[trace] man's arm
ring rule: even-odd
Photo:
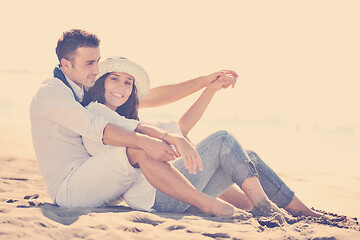
[[[208,86],[212,82],[219,78],[219,77],[223,75],[230,74],[238,76],[236,72],[229,70],[225,70],[216,72],[206,76],[203,76],[186,81],[180,83],[174,84],[165,85],[157,87],[150,89],[149,93],[144,99],[140,101],[140,108],[152,107],[156,107],[168,104],[179,100],[191,94],[196,92],[201,89]],[[234,88],[235,81],[232,84]]]
[[[136,128],[136,132],[132,132],[112,124],[106,125],[103,136],[103,143],[116,146],[125,146],[129,148],[138,148],[142,149],[153,159],[161,161],[170,161],[179,156],[169,144],[174,145],[178,152],[182,157],[184,161],[186,169],[188,169],[190,173],[196,174],[197,166],[202,171],[202,163],[200,158],[194,147],[182,136],[172,133],[168,133],[162,130],[152,126],[139,123],[138,127]]]
[[[130,148],[137,148],[142,149],[153,159],[161,161],[169,161],[173,160],[178,156],[174,150],[170,146],[170,145],[160,140],[138,132],[133,132],[120,127],[110,123],[105,126],[103,134],[103,143],[109,145],[118,146],[122,146]]]

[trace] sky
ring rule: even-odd
[[[167,1],[163,0],[143,1],[40,1],[10,1],[3,3],[1,21],[0,72],[15,71],[23,71],[49,73],[57,63],[55,52],[56,43],[62,32],[74,28],[81,28],[97,34],[101,40],[101,54],[103,58],[114,55],[123,55],[143,66],[149,74],[152,81],[152,86],[182,81],[224,69],[234,69],[239,75],[236,87],[219,93],[206,115],[209,118],[221,116],[228,118],[272,119],[280,116],[285,123],[294,125],[299,124],[316,123],[333,128],[340,126],[349,127],[355,131],[359,128],[360,118],[358,107],[360,100],[359,88],[360,40],[360,16],[358,12],[360,5],[358,1],[234,1],[230,0],[218,1]],[[186,109],[194,98],[189,99],[167,108]],[[4,82],[3,86],[11,86]]]

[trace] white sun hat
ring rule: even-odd
[[[126,73],[132,75],[135,79],[134,83],[136,86],[139,100],[143,99],[148,93],[150,89],[150,80],[145,70],[139,65],[131,61],[124,57],[118,56],[107,58],[107,59],[99,63],[99,73],[96,77],[96,81],[102,76],[108,73],[115,72],[121,72]]]

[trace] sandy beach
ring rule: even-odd
[[[131,210],[124,206],[120,206],[97,208],[77,208],[67,209],[52,205],[47,195],[44,184],[38,171],[35,159],[29,158],[22,158],[2,157],[0,160],[2,167],[0,171],[0,218],[1,224],[0,239],[131,239],[360,239],[360,229],[358,221],[355,217],[348,217],[339,218],[335,221],[328,221],[324,219],[298,218],[294,222],[280,224],[276,219],[264,218],[255,218],[245,221],[233,219],[221,219],[200,214],[156,214]]]
[[[56,206],[51,203],[41,176],[38,170],[36,159],[32,151],[28,133],[13,138],[18,140],[2,141],[0,162],[1,166],[0,171],[0,239],[139,239],[360,239],[360,228],[355,211],[347,216],[336,216],[332,222],[325,219],[295,218],[282,223],[277,217],[259,218],[253,218],[246,221],[234,219],[221,219],[204,215],[200,213],[182,214],[151,213],[134,211],[123,205],[119,206],[96,208],[77,208],[67,209]],[[350,206],[358,206],[360,199],[358,192],[346,192],[343,188],[334,186],[321,187],[308,180],[316,175],[315,173],[299,176],[280,174],[284,180],[300,192],[305,199],[309,199],[301,189],[306,189],[308,184],[314,185],[312,192],[317,191],[317,195],[327,199],[330,206],[340,199]],[[9,131],[15,132],[23,127],[7,127],[1,126],[2,136],[9,135]],[[353,178],[352,183],[358,186],[360,182],[360,178]],[[328,215],[334,209],[324,209]],[[351,195],[344,198],[339,197],[344,194]]]

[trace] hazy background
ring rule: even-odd
[[[19,155],[34,158],[31,144],[28,115],[28,105],[39,83],[49,76],[57,62],[55,51],[56,43],[62,32],[74,28],[85,29],[98,35],[101,40],[101,57],[121,54],[142,65],[151,77],[153,86],[177,82],[223,69],[233,69],[240,75],[235,89],[223,90],[217,94],[200,123],[189,136],[198,141],[215,130],[226,129],[235,134],[243,146],[257,151],[274,169],[291,179],[303,182],[302,186],[296,185],[299,194],[312,204],[320,198],[318,206],[347,213],[360,212],[360,203],[347,204],[346,200],[360,197],[360,186],[353,183],[360,180],[360,116],[359,111],[360,17],[359,13],[360,5],[358,1],[151,1],[104,1],[16,1],[2,4],[0,58],[0,111],[0,132],[3,137],[0,142],[4,149],[1,154]],[[154,121],[176,119],[188,108],[198,95],[196,94],[175,104],[155,109],[143,110],[141,116],[145,119]],[[341,189],[342,195],[316,196],[317,187],[330,191]],[[327,198],[338,197],[341,202],[338,206],[326,205]]]

